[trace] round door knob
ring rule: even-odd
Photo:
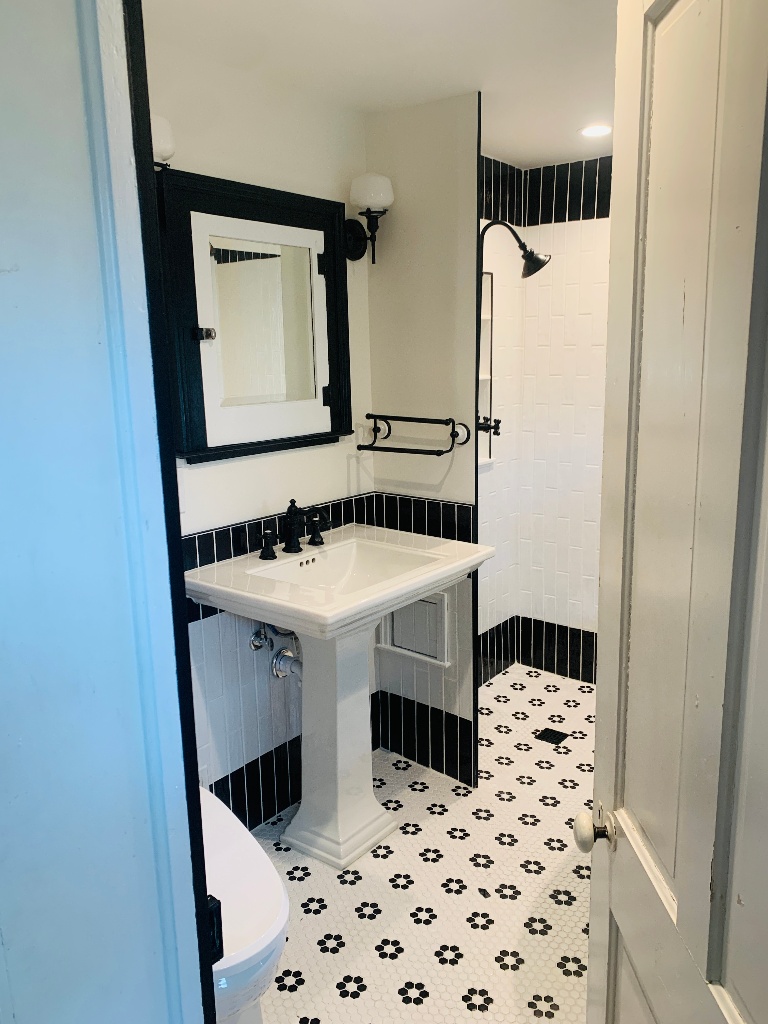
[[[575,816],[573,827],[574,838],[577,846],[582,852],[588,853],[592,850],[596,839],[607,839],[612,847],[615,840],[615,825],[613,817],[609,812],[605,814],[605,822],[601,825],[595,825],[591,814],[587,812],[581,812]]]

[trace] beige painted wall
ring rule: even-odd
[[[477,160],[478,96],[474,93],[422,105],[370,115],[366,123],[366,147],[369,168],[392,178],[396,202],[380,226],[377,264],[369,272],[370,335],[373,411],[393,414],[441,417],[453,416],[469,425],[474,433],[476,334]],[[473,503],[475,487],[474,441],[447,457],[375,455],[376,484],[379,489]],[[446,437],[444,428],[431,435],[416,428],[407,428],[411,437]]]

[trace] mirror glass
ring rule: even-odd
[[[241,406],[316,399],[316,367],[312,309],[312,280],[311,249],[299,246],[256,242],[210,235],[209,243],[222,379],[222,406]]]

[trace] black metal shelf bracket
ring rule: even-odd
[[[438,418],[398,416],[394,415],[367,413],[366,420],[372,421],[373,442],[366,444],[358,444],[357,449],[363,451],[377,451],[406,454],[440,456],[452,453],[456,447],[465,445],[471,440],[471,429],[465,424],[457,421],[453,418],[442,419]],[[442,425],[450,428],[449,432],[450,446],[443,449],[412,448],[382,445],[378,442],[387,440],[392,435],[392,423],[425,424]]]

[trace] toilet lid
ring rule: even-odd
[[[235,967],[239,961],[245,966],[246,962],[263,952],[285,927],[288,919],[288,897],[284,883],[259,843],[224,803],[202,786],[200,792],[207,886],[208,892],[220,900],[222,907],[222,927],[225,959],[217,963],[214,969]]]

